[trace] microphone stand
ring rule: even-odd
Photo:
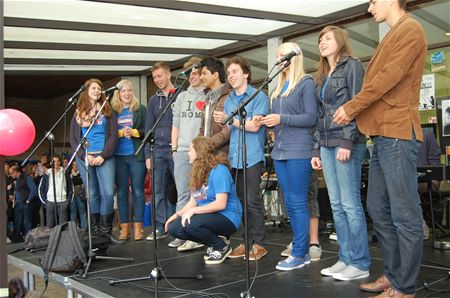
[[[61,223],[60,221],[62,216],[62,205],[60,205],[61,209],[61,210],[58,218],[57,206],[56,185],[55,174],[54,153],[54,142],[53,144],[54,139],[54,135],[52,133],[48,133],[46,134],[48,141],[49,139],[50,147],[50,156],[51,160],[50,162],[52,171],[51,172],[53,183],[52,183],[54,203],[54,216],[55,226]],[[48,203],[48,199],[47,197],[47,201]]]
[[[85,187],[87,199],[87,212],[88,234],[88,250],[87,255],[88,259],[87,264],[84,271],[81,275],[82,278],[86,278],[92,261],[94,259],[120,260],[123,261],[133,262],[133,258],[126,258],[103,256],[97,255],[94,251],[92,245],[91,216],[90,202],[89,185],[89,172],[88,151],[89,143],[87,137],[92,129],[94,125],[100,116],[104,107],[109,99],[112,93],[110,93],[105,100],[97,113],[94,117],[88,129],[79,142],[77,147],[67,165],[67,169],[69,169],[79,150],[83,145],[85,152],[85,170],[86,176]]]
[[[63,113],[60,117],[54,124],[46,133],[36,146],[34,147],[32,151],[25,159],[21,164],[21,167],[23,167],[27,164],[29,160],[46,139],[48,139],[50,144],[50,162],[52,169],[53,188],[54,198],[54,207],[55,225],[59,224],[59,220],[57,212],[56,186],[55,177],[55,171],[53,159],[54,157],[54,146],[53,142],[55,137],[52,132],[55,128],[61,121],[62,119],[66,117],[69,110],[76,104],[78,97],[80,93],[79,89],[68,101],[66,105]],[[60,217],[62,214],[62,208],[61,211]],[[68,107],[67,104],[71,104]]]
[[[240,293],[240,297],[245,298],[253,298],[253,297],[250,291],[250,280],[249,257],[248,228],[248,211],[247,178],[247,161],[246,138],[246,131],[245,127],[246,121],[246,117],[247,113],[244,107],[251,102],[261,91],[265,87],[281,72],[290,65],[290,59],[271,77],[267,77],[264,81],[262,85],[247,99],[241,102],[237,108],[221,123],[223,125],[232,123],[235,116],[239,115],[240,121],[241,138],[242,142],[241,152],[242,156],[242,169],[244,196],[243,200],[244,202],[244,232],[245,254],[246,287],[246,291]]]
[[[155,151],[154,147],[155,143],[155,131],[158,125],[177,97],[180,91],[188,79],[186,77],[175,93],[169,93],[168,98],[169,100],[161,113],[156,120],[153,126],[146,134],[141,144],[134,154],[138,156],[143,149],[147,142],[149,143],[151,156],[151,174],[152,192],[151,196],[152,210],[151,214],[153,241],[153,259],[154,267],[148,276],[128,279],[110,281],[109,284],[113,285],[122,283],[140,281],[149,279],[154,281],[154,298],[158,297],[158,281],[162,279],[161,269],[159,265],[156,234],[156,212],[155,187],[155,180],[154,178],[156,165],[155,162]],[[191,279],[202,280],[204,276],[200,274],[196,276],[167,276],[164,274],[164,279]]]

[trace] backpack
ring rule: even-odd
[[[84,235],[83,231],[79,230],[75,222],[70,221],[54,227],[51,233],[46,251],[42,260],[41,259],[41,264],[44,274],[44,280],[48,283],[48,275],[50,271],[57,272],[72,272],[78,269],[87,263],[86,255],[83,248],[84,239]]]
[[[39,250],[41,250],[46,249],[52,229],[47,227],[36,227],[28,232],[25,237],[25,242],[24,246],[25,250],[32,252]]]

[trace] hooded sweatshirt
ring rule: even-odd
[[[173,107],[173,127],[179,128],[178,141],[178,151],[188,151],[192,141],[199,133],[201,122],[202,110],[205,104],[205,98],[206,98],[203,87],[196,89],[190,85],[187,90],[180,93]]]
[[[155,149],[159,151],[164,150],[170,151],[171,145],[171,134],[173,114],[172,113],[173,103],[162,118],[155,130],[154,139],[155,137]],[[150,98],[147,107],[147,111],[145,127],[145,134],[152,128],[162,112],[170,100],[171,94],[166,97],[162,91],[158,90],[155,95]],[[148,159],[150,158],[150,148],[148,143],[145,148],[145,158]],[[173,96],[177,96],[177,92],[175,92]]]

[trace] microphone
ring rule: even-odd
[[[72,103],[75,99],[77,99],[81,92],[83,92],[86,88],[84,84],[79,88],[79,89],[73,96],[69,98],[68,103]]]
[[[168,95],[168,99],[171,99],[174,95],[176,92],[176,90],[174,89],[170,89]]]
[[[300,48],[296,47],[295,47],[287,54],[283,56],[277,61],[275,65],[278,65],[286,61],[290,61],[293,57],[299,55],[301,52]]]
[[[184,70],[179,74],[182,76],[188,76],[193,70],[198,69],[202,66],[201,65],[200,63],[196,63],[192,65],[191,66]]]
[[[120,90],[124,87],[120,84],[116,84],[116,85],[107,89],[101,92],[104,94],[107,94],[115,91],[116,90]]]

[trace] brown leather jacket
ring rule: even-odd
[[[423,140],[418,109],[420,88],[427,48],[424,30],[418,22],[406,14],[389,31],[377,48],[368,66],[361,91],[342,107],[350,118],[356,117],[358,127],[362,133],[371,136],[382,136],[407,140],[412,140],[413,130],[418,141]]]
[[[215,141],[216,150],[221,151],[228,154],[228,151],[230,135],[228,134],[224,134],[222,130],[222,126],[218,123],[215,122],[212,115],[214,111],[224,111],[224,104],[228,97],[231,90],[229,84],[225,83],[215,91],[220,93],[219,97],[211,106],[209,113],[209,125],[211,125],[211,131],[209,136]],[[202,110],[201,123],[199,132],[199,136],[204,136],[206,123],[205,124],[206,114],[206,108],[207,104],[206,103]],[[208,102],[210,95],[211,94],[207,94],[206,102]],[[205,92],[212,92],[209,90],[205,90]]]

